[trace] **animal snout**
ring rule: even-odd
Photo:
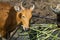
[[[23,27],[23,31],[29,31],[30,29],[29,25],[28,27],[26,26],[20,25]]]
[[[25,31],[29,31],[30,29],[31,28],[26,28],[26,27],[22,29]]]
[[[25,28],[25,31],[29,31],[31,29],[29,28]]]

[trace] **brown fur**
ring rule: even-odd
[[[21,11],[17,12],[14,10],[14,8],[13,8],[14,7],[9,4],[9,3],[3,3],[3,2],[0,2],[0,34],[2,37],[6,37],[8,33],[11,33],[16,28],[17,25],[20,25],[21,21],[23,25],[23,28],[29,28],[29,22],[32,16],[31,12],[32,13],[32,10],[30,9],[21,10]],[[25,18],[23,18],[23,15]],[[22,14],[20,15],[20,14]],[[21,15],[22,15],[22,16]],[[20,16],[21,16],[21,17]]]
[[[13,8],[9,3],[0,3],[0,34],[2,37],[6,37],[8,33],[9,33],[15,29],[17,27],[15,27],[17,23],[16,20],[16,12]]]

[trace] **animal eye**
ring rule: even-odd
[[[22,16],[22,18],[25,18],[25,16]]]

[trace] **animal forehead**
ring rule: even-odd
[[[31,15],[31,13],[30,9],[25,9],[24,11],[23,9],[21,13],[24,15]]]
[[[24,10],[22,11],[24,12],[31,12],[30,9],[26,9]]]

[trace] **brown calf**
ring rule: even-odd
[[[29,22],[32,16],[32,12],[34,8],[34,6],[33,4],[33,7],[32,7],[29,9],[23,7],[22,4],[19,6],[12,6],[8,3],[4,2],[0,2],[0,37],[3,37],[3,39],[8,37],[7,36],[8,34],[9,36],[11,32],[15,29],[16,29],[17,25],[20,25],[22,22],[23,28],[24,30],[28,30],[29,28]],[[21,11],[20,9],[21,6]]]

